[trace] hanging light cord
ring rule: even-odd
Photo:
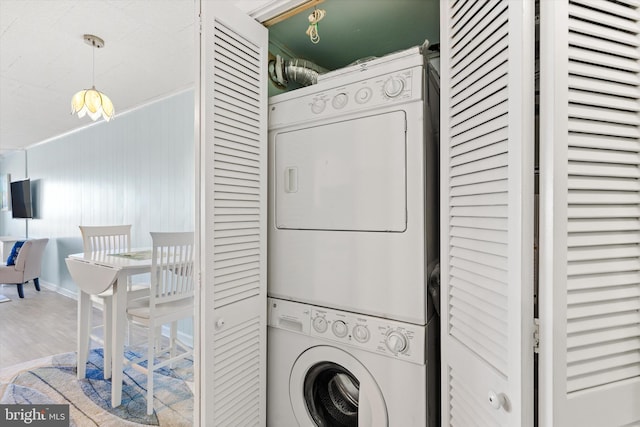
[[[310,24],[306,32],[307,35],[309,36],[312,43],[317,44],[320,40],[318,29],[318,22],[324,18],[326,14],[326,11],[321,9],[316,9],[309,15],[308,19]]]
[[[95,53],[96,45],[95,41],[92,41],[92,87],[95,88]]]

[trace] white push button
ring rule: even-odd
[[[370,100],[372,96],[372,92],[371,88],[367,87],[365,87],[360,89],[356,92],[356,96],[355,98],[357,103],[362,104],[366,103]]]

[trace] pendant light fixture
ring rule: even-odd
[[[94,35],[86,34],[83,37],[85,42],[92,46],[93,56],[92,85],[91,89],[81,90],[74,95],[71,102],[72,114],[77,113],[79,118],[81,118],[88,114],[91,119],[95,121],[101,116],[108,122],[114,116],[114,108],[112,102],[106,95],[95,88],[95,49],[99,49],[104,47],[104,40]]]

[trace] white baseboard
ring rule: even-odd
[[[48,289],[67,297],[73,299],[77,301],[78,298],[77,291],[74,291],[64,288],[52,283],[44,281],[40,278],[40,286]]]
[[[178,340],[189,347],[193,348],[194,344],[193,343],[193,339],[192,335],[188,335],[181,331],[178,331],[177,338]],[[161,332],[163,337],[169,338],[170,334],[170,327],[165,325],[162,328]],[[130,328],[141,328],[143,327],[132,323]]]
[[[193,335],[188,335],[181,331],[178,331],[177,335],[177,339],[188,346],[192,348],[194,347],[193,339]],[[163,336],[169,337],[170,335],[170,328],[167,326],[163,326],[162,331]]]

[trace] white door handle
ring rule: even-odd
[[[285,170],[285,193],[294,193],[298,191],[298,184],[297,167],[287,167]]]
[[[222,318],[221,318],[216,321],[216,329],[221,329],[225,324],[225,320]]]
[[[506,399],[505,395],[501,393],[497,393],[493,391],[489,391],[488,398],[489,402],[492,407],[493,408],[497,410],[501,408],[505,405]]]

